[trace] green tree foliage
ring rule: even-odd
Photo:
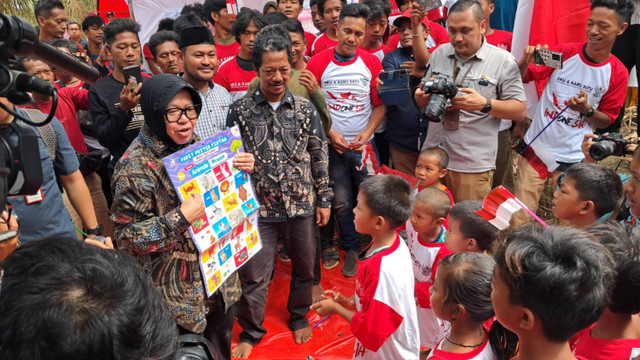
[[[33,10],[37,0],[0,0],[0,12],[9,15],[16,15],[24,18],[34,25],[37,25],[37,23]],[[65,7],[69,21],[74,21],[81,22],[89,12],[96,12],[96,0],[61,0]]]

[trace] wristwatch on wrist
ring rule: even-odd
[[[595,112],[595,111],[594,107],[591,106],[589,110],[582,114],[581,114],[583,118],[589,118],[593,116]]]
[[[84,232],[88,235],[102,235],[104,230],[103,225],[99,224],[98,225],[96,228],[90,229],[84,229]]]
[[[488,113],[492,110],[491,99],[487,98],[487,102],[481,110],[482,113]]]

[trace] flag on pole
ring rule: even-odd
[[[503,230],[509,227],[511,218],[514,213],[521,209],[524,210],[544,227],[550,227],[544,221],[529,209],[516,197],[503,186],[498,186],[490,192],[484,200],[483,205],[481,210],[476,211],[476,213],[500,230]]]
[[[387,175],[388,174],[398,176],[404,179],[410,184],[412,188],[416,188],[416,185],[418,185],[419,181],[416,177],[409,175],[394,169],[392,169],[383,164],[380,169],[379,174],[383,174]]]
[[[523,208],[515,199],[515,196],[502,186],[498,186],[484,199],[482,209],[475,212],[500,230],[503,230],[509,227],[511,218],[514,213]]]

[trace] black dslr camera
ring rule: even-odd
[[[423,116],[428,120],[432,122],[440,122],[442,120],[448,99],[453,98],[457,93],[457,85],[446,78],[440,77],[431,78],[422,84],[422,90],[426,93],[431,94],[430,101],[424,109],[423,112]]]
[[[629,142],[623,139],[620,133],[613,133],[606,135],[600,135],[592,140],[596,142],[596,143],[589,147],[589,154],[594,160],[598,161],[612,155],[617,156],[623,156],[629,152],[626,149]]]

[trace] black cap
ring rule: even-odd
[[[180,33],[180,39],[179,48],[182,49],[190,45],[207,44],[216,45],[210,30],[206,27],[202,26],[194,26],[183,29]]]

